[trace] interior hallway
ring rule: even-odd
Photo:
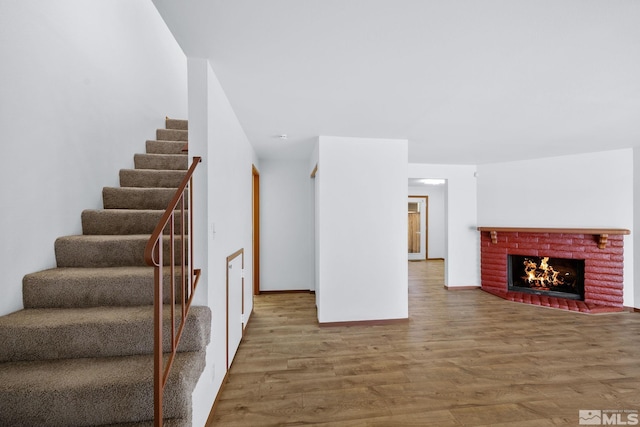
[[[446,291],[443,287],[443,261],[409,262],[409,321],[379,326],[320,327],[317,322],[313,295],[304,293],[256,295],[254,312],[209,426],[280,426],[284,425],[363,426],[578,426],[579,409],[640,411],[640,314],[627,312],[603,315],[589,315],[509,302],[477,290]]]

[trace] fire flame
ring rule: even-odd
[[[549,257],[542,257],[539,267],[535,261],[527,259],[524,260],[524,271],[526,275],[521,279],[525,280],[534,287],[543,290],[549,290],[551,286],[558,286],[564,284],[564,277],[558,277],[560,273],[551,266],[548,265]]]

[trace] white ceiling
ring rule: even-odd
[[[408,139],[410,162],[476,164],[640,146],[640,0],[183,0],[153,0],[187,56],[208,58],[253,146],[261,158],[307,158],[317,135]],[[288,140],[279,139],[279,134],[288,134]]]

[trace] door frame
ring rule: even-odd
[[[260,175],[258,170],[255,165],[252,164],[252,236],[253,246],[252,250],[253,270],[253,295],[260,295]]]
[[[425,248],[425,260],[429,260],[428,244],[428,240],[429,234],[428,236],[429,212],[429,195],[408,195],[408,198],[420,198],[425,200],[425,204],[424,208],[425,212],[425,221],[424,228],[425,242],[424,246]]]

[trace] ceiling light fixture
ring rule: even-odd
[[[443,179],[422,179],[419,181],[423,184],[428,185],[441,185],[445,184],[446,181]]]
[[[281,134],[279,137],[280,139],[285,140],[289,137],[288,136],[287,134]]]

